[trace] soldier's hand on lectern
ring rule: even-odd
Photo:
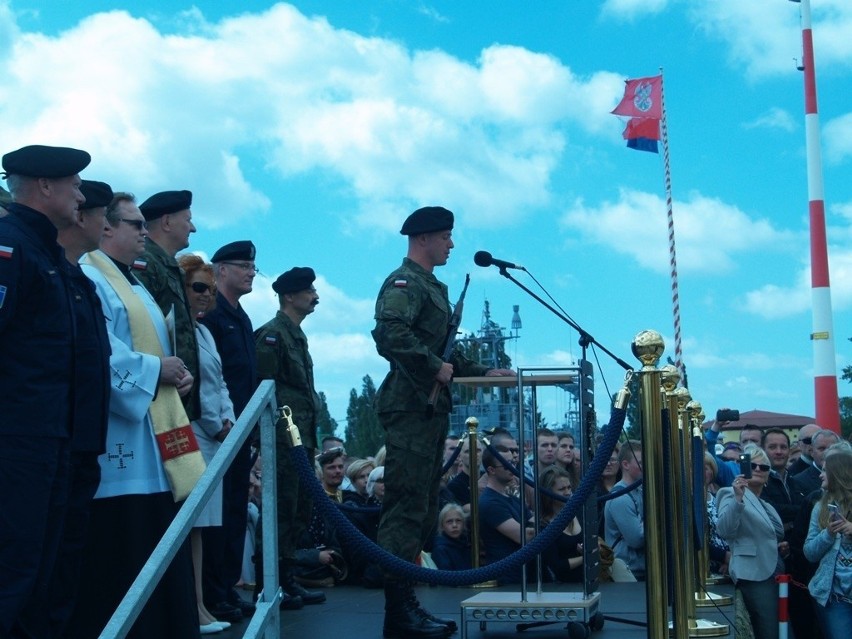
[[[489,369],[485,375],[489,377],[498,376],[517,376],[517,374],[514,370],[510,369],[496,368],[498,369]]]

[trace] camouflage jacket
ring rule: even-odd
[[[174,309],[176,355],[182,359],[195,380],[192,391],[184,400],[188,417],[192,420],[200,417],[200,402],[199,393],[200,383],[198,357],[198,348],[193,322],[184,287],[184,274],[174,257],[170,256],[155,242],[146,237],[146,249],[142,256],[133,263],[134,272],[158,304],[165,317]]]
[[[294,423],[298,426],[303,445],[307,448],[316,448],[316,424],[320,410],[321,402],[314,386],[313,363],[308,348],[307,338],[303,331],[284,313],[280,310],[275,317],[255,332],[255,342],[259,379],[271,379],[275,381],[277,406],[288,405],[292,411]]]
[[[376,326],[372,333],[379,354],[390,362],[391,369],[377,392],[376,406],[377,412],[410,411],[425,411],[435,380],[435,376],[442,364],[441,356],[445,346],[451,313],[447,287],[433,275],[406,257],[401,266],[387,277],[379,292],[375,312]],[[449,361],[454,367],[454,374],[460,376],[484,375],[488,367],[472,362],[455,351]],[[435,413],[447,413],[452,409],[449,387],[443,387],[435,403]]]

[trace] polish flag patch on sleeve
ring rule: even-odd
[[[143,259],[135,259],[131,267],[136,270],[147,270],[147,261]]]
[[[264,343],[267,345],[273,346],[277,344],[277,337],[274,335],[267,335],[264,339]]]
[[[0,258],[11,259],[14,252],[14,248],[9,246],[0,245]]]
[[[396,288],[406,288],[407,286],[407,280],[405,279],[400,278],[394,280],[393,285]]]

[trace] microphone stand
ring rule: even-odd
[[[627,371],[632,370],[632,366],[614,354],[563,312],[559,311],[526,286],[509,274],[507,266],[499,265],[499,273],[529,295],[579,333],[579,344],[582,350],[580,365],[580,371],[591,370],[591,366],[587,360],[587,350],[590,345],[596,345],[614,361]],[[583,466],[587,466],[590,449],[591,424],[588,423],[594,418],[586,411],[581,411],[581,440],[585,444],[581,450]],[[588,530],[587,523],[589,514],[596,524],[598,519],[597,500],[590,494],[589,500],[594,500],[594,507],[590,509],[588,503],[583,507],[582,525],[584,533]],[[617,622],[645,626],[646,623],[601,615],[599,619],[594,621],[589,625],[589,629],[600,629],[605,618]],[[598,579],[596,575],[590,579],[588,572],[588,551],[584,550],[584,597],[589,598],[589,585]],[[529,624],[520,624],[516,627],[519,631],[532,627],[556,622],[538,622]],[[524,566],[522,588],[526,589],[526,566]],[[535,479],[536,502],[538,499],[537,471],[534,475]],[[588,538],[595,540],[599,531],[595,530],[595,535]],[[522,484],[522,509],[523,507],[523,482]],[[588,548],[588,544],[584,542],[584,549]]]

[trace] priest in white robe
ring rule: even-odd
[[[110,359],[112,382],[106,452],[98,458],[103,476],[93,503],[90,541],[85,549],[80,588],[81,595],[69,628],[69,636],[85,639],[99,635],[205,467],[193,435],[178,397],[189,393],[194,381],[180,359],[172,355],[172,341],[161,309],[133,274],[133,263],[143,250],[147,228],[132,195],[118,193],[108,208],[101,250],[85,255],[81,263],[85,274],[94,282],[104,310],[112,352]],[[188,543],[184,543],[132,628],[128,638],[184,639],[200,636]]]

